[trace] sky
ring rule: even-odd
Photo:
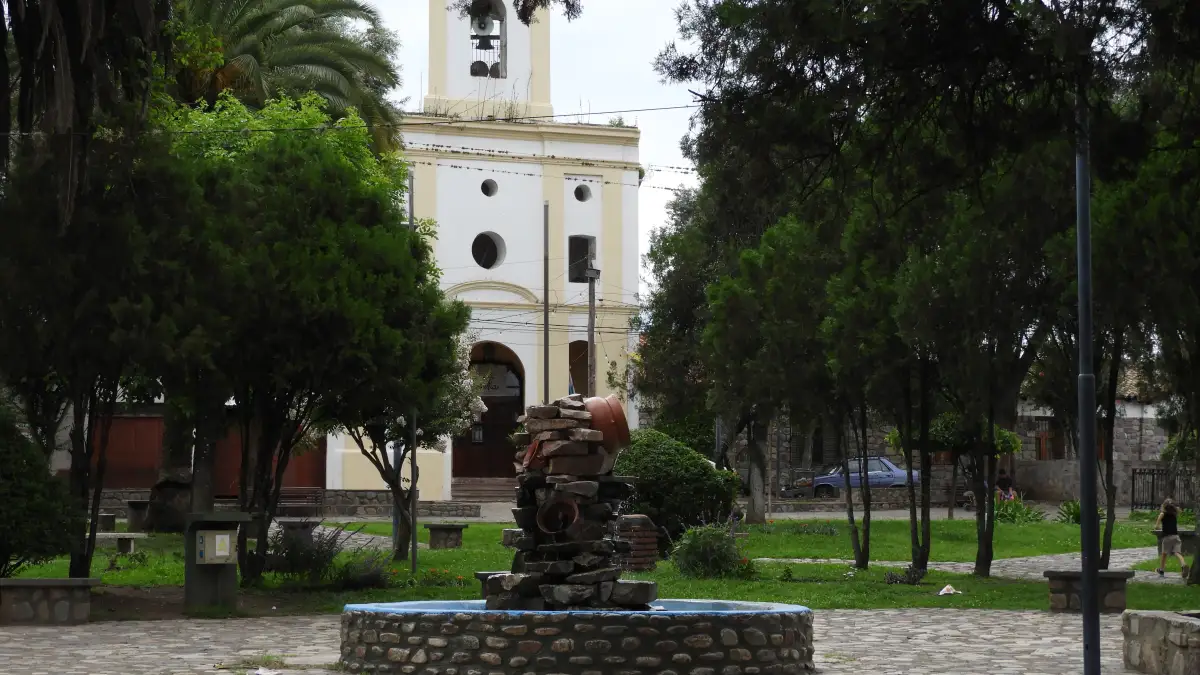
[[[585,0],[583,15],[570,23],[557,12],[551,18],[552,103],[556,114],[571,114],[560,120],[605,123],[613,116],[599,112],[688,105],[694,102],[687,85],[663,84],[652,66],[656,55],[676,37],[675,0]],[[640,252],[646,254],[651,231],[661,226],[666,218],[666,205],[674,193],[666,188],[697,185],[695,176],[677,171],[655,170],[654,166],[691,167],[680,151],[680,141],[687,132],[692,109],[621,114],[627,122],[641,128],[640,158],[648,173],[639,194]],[[396,98],[407,99],[406,110],[419,109],[428,72],[428,38],[429,0],[373,0],[388,27],[400,35],[403,87]],[[643,270],[642,289],[645,293],[646,281]]]

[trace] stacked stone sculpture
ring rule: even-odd
[[[587,399],[574,394],[548,405],[530,406],[523,420],[525,430],[513,436],[515,444],[523,449],[516,454],[518,481],[517,502],[513,514],[522,533],[511,540],[516,551],[510,573],[493,575],[485,581],[487,609],[501,610],[560,610],[592,608],[646,610],[658,595],[654,582],[620,580],[621,568],[619,556],[629,552],[629,543],[614,536],[614,525],[620,504],[633,493],[630,480],[611,475],[617,456],[628,441],[628,430],[616,399]]]

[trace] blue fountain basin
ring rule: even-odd
[[[579,610],[539,611],[486,609],[483,600],[465,601],[423,601],[346,605],[341,628],[341,666],[349,673],[405,673],[415,675],[525,675],[533,673],[565,673],[573,675],[618,675],[624,673],[661,673],[797,675],[813,668],[813,611],[800,605],[712,600],[658,600],[650,611]]]
[[[546,615],[611,614],[614,610],[567,610],[545,611],[513,610],[486,610],[484,600],[467,601],[420,601],[389,603],[347,604],[344,608],[344,612],[357,612],[387,614],[416,614],[445,613],[531,615],[542,614]],[[642,614],[667,615],[698,614],[740,614],[747,615],[784,612],[789,613],[810,613],[809,608],[790,604],[709,600],[683,600],[661,600],[651,603],[652,612],[638,612]]]

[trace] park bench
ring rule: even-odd
[[[139,532],[144,530],[150,502],[147,500],[126,500],[128,529],[132,532]]]
[[[146,533],[126,532],[98,532],[96,535],[97,543],[114,542],[118,553],[123,554],[131,554],[135,552],[134,540],[146,538]]]
[[[293,516],[303,516],[320,517],[323,511],[324,503],[324,488],[288,488],[281,488],[279,500],[276,511],[278,515]]]

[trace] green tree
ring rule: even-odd
[[[394,147],[399,132],[392,128],[399,120],[399,110],[386,97],[401,82],[395,61],[399,44],[394,34],[384,28],[374,7],[360,0],[182,0],[179,5],[178,41],[187,46],[191,58],[181,63],[176,78],[183,102],[215,104],[222,92],[229,91],[248,105],[261,106],[280,96],[298,97],[312,91],[322,95],[334,117],[341,117],[352,107],[366,123],[380,128],[376,139],[387,141],[382,147]],[[357,29],[355,22],[365,22],[366,29]]]
[[[221,97],[210,111],[177,109],[166,119],[167,128],[196,131],[175,136],[175,153],[204,163],[210,200],[224,217],[216,221],[207,238],[219,257],[225,260],[221,316],[229,317],[221,341],[213,351],[213,362],[232,390],[243,435],[240,502],[243,510],[260,516],[255,522],[256,550],[241,548],[244,583],[260,579],[266,555],[266,529],[273,518],[285,470],[297,446],[315,429],[348,421],[347,404],[358,392],[374,387],[377,393],[439,380],[454,362],[454,339],[466,320],[460,305],[447,304],[439,289],[426,236],[407,228],[403,207],[404,166],[392,155],[377,157],[371,150],[368,131],[354,113],[335,123],[322,108],[323,100],[312,94],[300,101],[278,100],[255,112],[231,97]],[[270,130],[312,127],[326,131],[280,132]],[[438,402],[418,397],[416,402],[432,406]],[[341,419],[330,416],[340,405]]]
[[[366,459],[371,462],[392,494],[393,524],[393,557],[398,560],[408,556],[414,522],[410,499],[419,482],[419,472],[406,479],[401,476],[417,448],[431,448],[444,452],[443,439],[461,434],[485,408],[479,396],[482,386],[470,369],[470,340],[463,334],[470,314],[462,303],[446,301],[439,290],[437,274],[421,268],[422,279],[397,279],[397,286],[413,286],[418,292],[388,289],[375,300],[384,311],[387,339],[381,340],[371,355],[372,368],[358,385],[342,392],[323,412],[352,438]],[[424,264],[431,265],[432,249],[422,241]]]

